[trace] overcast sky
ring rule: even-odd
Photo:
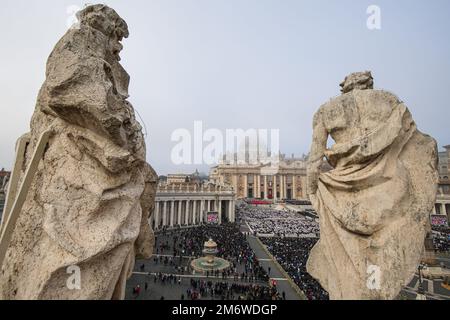
[[[103,2],[114,8],[129,24],[131,36],[123,42],[122,63],[131,76],[130,100],[142,117],[148,130],[147,142],[148,160],[160,174],[194,171],[194,167],[176,166],[171,161],[171,133],[178,128],[193,130],[194,120],[203,120],[205,128],[232,129],[280,129],[281,151],[289,155],[307,153],[310,146],[313,115],[320,105],[339,93],[339,84],[349,72],[368,70],[373,72],[376,87],[390,90],[399,96],[411,110],[420,130],[434,136],[440,146],[450,144],[449,128],[450,112],[450,0],[415,1],[407,0],[338,0],[305,1],[295,0],[124,0]],[[1,123],[0,128],[0,167],[11,168],[14,156],[14,145],[17,138],[28,130],[38,91],[44,80],[46,60],[53,47],[67,29],[68,9],[73,5],[83,7],[85,2],[54,0],[1,0],[0,27],[3,31],[0,58]],[[368,6],[373,4],[381,8],[381,30],[369,30],[366,26]]]

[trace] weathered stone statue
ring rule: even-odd
[[[329,293],[331,299],[394,299],[405,285],[411,280],[420,260],[429,223],[429,215],[435,202],[438,178],[437,165],[437,146],[434,139],[418,131],[407,107],[393,94],[380,90],[373,90],[373,79],[369,71],[349,75],[342,84],[342,95],[321,106],[314,118],[314,134],[308,169],[308,191],[311,200],[320,217],[321,239],[312,251],[307,268],[309,273],[318,280]],[[332,167],[331,171],[321,173],[319,169],[325,156]],[[336,143],[331,148],[327,148],[327,141],[330,135]]]
[[[31,122],[30,142],[27,148],[23,168],[27,168],[40,135],[47,130],[51,130],[52,134],[31,186],[17,222],[0,274],[0,299],[124,299],[125,283],[132,270],[136,255],[147,258],[152,254],[153,233],[148,223],[149,214],[154,204],[157,177],[154,171],[146,162],[146,149],[141,127],[136,120],[133,108],[127,100],[129,76],[119,63],[122,39],[128,37],[128,26],[114,10],[104,5],[88,6],[78,14],[80,27],[69,30],[56,46],[48,59],[46,80],[39,94],[36,109]],[[75,275],[78,267],[80,272],[79,289],[76,279],[69,285],[71,276]]]

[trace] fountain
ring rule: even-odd
[[[216,257],[218,251],[217,247],[218,247],[217,243],[210,239],[209,241],[205,242],[203,251],[204,257],[198,259],[192,260],[191,264],[192,269],[198,272],[202,273],[220,271],[218,272],[223,271],[229,268],[231,264],[227,260],[220,258]]]

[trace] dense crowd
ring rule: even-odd
[[[281,298],[276,288],[268,288],[270,287],[256,284],[244,284],[224,282],[218,282],[214,283],[211,281],[197,280],[191,279],[191,285],[186,293],[186,297],[183,293],[181,300],[187,299],[194,300],[198,300],[207,297],[214,299],[229,300],[280,300]]]
[[[445,226],[439,227],[435,226],[434,228],[433,226],[433,241],[436,253],[437,252],[450,253],[450,228],[448,227],[443,227]]]
[[[263,206],[252,206],[242,205],[237,208],[237,215],[242,222],[246,223],[253,233],[259,236],[288,237],[301,238],[316,238],[319,234],[319,225],[313,218],[288,210],[277,210],[271,207]]]
[[[152,277],[154,282],[164,286],[178,287],[182,286],[182,277],[192,273],[185,261],[203,256],[204,243],[210,239],[214,240],[218,245],[218,256],[229,261],[231,267],[227,270],[221,272],[207,273],[205,279],[191,279],[189,287],[180,293],[182,300],[198,300],[203,299],[226,300],[275,300],[282,299],[283,295],[279,294],[276,287],[269,287],[269,276],[259,263],[244,234],[240,231],[239,224],[223,224],[219,225],[204,225],[194,228],[170,230],[164,230],[156,234],[155,255],[152,260],[154,265],[159,269],[163,264],[164,270],[168,270],[174,274],[166,274],[159,272]],[[140,271],[145,273],[145,265],[141,265]],[[134,288],[134,295],[138,296],[137,292],[141,288]]]
[[[328,293],[321,287],[319,283],[308,274],[306,270],[306,265],[310,252],[317,241],[317,239],[312,239],[262,238],[262,241],[278,262],[305,294],[309,300],[328,300],[329,298]]]
[[[219,226],[215,225],[205,225],[194,228],[186,229],[181,229],[159,234],[157,238],[156,249],[156,254],[169,254],[173,257],[156,258],[156,263],[163,263],[171,265],[176,269],[181,267],[179,266],[182,258],[187,256],[197,258],[203,256],[204,243],[212,238],[218,245],[218,252],[217,256],[225,259],[230,262],[231,268],[219,274],[214,274],[210,276],[219,276],[226,278],[240,279],[244,281],[262,281],[267,282],[269,278],[266,272],[260,265],[253,251],[246,240],[246,236],[240,232],[238,224],[223,224]],[[188,270],[178,270],[177,271],[185,272]],[[169,237],[165,236],[172,232]]]

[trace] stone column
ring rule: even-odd
[[[436,215],[437,211],[436,213],[436,205],[434,205],[432,210],[432,214],[435,215]]]
[[[286,174],[284,181],[285,179],[285,188],[284,192],[285,194],[285,198],[287,198],[288,194],[287,195],[288,190],[287,192],[288,188],[288,177]],[[291,198],[292,196],[292,189],[291,191]],[[292,185],[291,186],[292,188]]]
[[[237,195],[238,191],[238,176],[235,174],[233,174],[232,178],[232,182],[234,190],[236,193]]]
[[[218,200],[218,211],[217,209],[219,217],[218,219],[219,221],[219,224],[223,223],[222,222],[222,204],[221,200]]]
[[[246,173],[244,176],[244,198],[248,198],[248,176]]]
[[[164,201],[163,210],[163,226],[167,226],[167,201]]]
[[[178,209],[177,224],[180,225],[181,225],[181,224],[182,206],[183,203],[180,199],[178,202]]]
[[[205,201],[203,200],[201,200],[200,205],[200,223],[204,223],[205,221]]]
[[[297,187],[296,184],[296,177],[294,174],[292,177],[292,199],[296,200],[297,199],[296,192]]]
[[[236,208],[236,203],[234,199],[232,202],[232,214],[233,222],[236,222],[236,211],[235,206]]]
[[[256,189],[257,191],[256,198],[260,198],[261,196],[261,176],[258,174],[256,179],[257,183],[257,187]]]
[[[264,177],[264,199],[268,199],[268,179],[267,175],[265,176]]]
[[[170,216],[170,226],[173,227],[174,227],[174,214],[175,212],[174,207],[175,201],[171,201]]]
[[[287,176],[285,174],[284,179],[284,198],[287,198],[288,182]]]
[[[447,211],[446,208],[445,203],[442,203],[441,206],[441,212],[443,215],[447,215]]]
[[[187,200],[186,203],[185,219],[185,225],[188,226],[189,224],[189,215],[190,200]]]
[[[155,229],[158,230],[160,226],[160,202],[158,201],[156,201],[155,210]]]
[[[197,223],[197,200],[194,200],[193,203],[193,225],[196,225]]]
[[[284,198],[284,175],[281,175],[280,178],[280,200]]]
[[[228,220],[231,222],[235,222],[234,215],[234,205],[232,200],[228,201],[229,208],[227,209],[229,209],[228,216]]]
[[[276,202],[277,200],[277,177],[275,174],[273,177],[273,198]]]

